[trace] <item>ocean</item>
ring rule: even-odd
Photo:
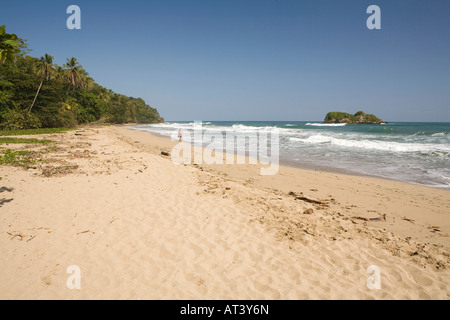
[[[275,122],[266,121],[262,122],[248,121],[204,121],[201,128],[214,132],[231,132],[237,136],[257,132],[269,131],[275,128],[279,130],[279,142],[280,164],[312,169],[380,177],[426,186],[450,190],[450,123],[412,123],[398,122],[379,125],[364,124],[360,125],[345,124],[327,125],[320,122],[279,121]],[[194,129],[195,122],[170,122],[162,124],[140,125],[131,128],[177,139],[177,133],[180,128],[187,132]],[[184,140],[189,141],[189,135],[185,135]]]

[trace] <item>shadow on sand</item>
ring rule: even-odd
[[[14,200],[13,198],[9,199],[3,198],[4,199],[0,199],[0,208],[6,203],[8,203]],[[0,193],[7,192],[11,192],[15,189],[12,188],[2,187],[0,189]]]

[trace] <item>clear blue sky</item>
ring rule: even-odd
[[[67,58],[75,56],[97,83],[119,93],[142,98],[168,120],[322,120],[328,111],[344,111],[353,113],[361,109],[389,121],[450,121],[450,0],[369,0],[158,0],[96,1],[75,0],[31,1],[15,0],[1,3],[0,24],[6,24],[7,31],[27,40],[33,56],[39,57],[46,53],[53,55],[57,64],[63,64]],[[68,30],[66,8],[72,4],[78,5],[82,12],[82,30]],[[367,7],[374,4],[381,8],[382,30],[370,30],[366,27]]]

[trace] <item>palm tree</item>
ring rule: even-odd
[[[4,64],[6,60],[7,61],[13,62],[15,58],[15,54],[20,53],[20,44],[18,41],[18,37],[14,34],[7,34],[5,31],[5,25],[1,25],[3,26],[0,26],[0,65]]]
[[[65,68],[64,70],[64,67],[58,65],[58,66],[55,67],[55,75],[56,81],[60,84],[64,83],[67,77],[67,73]]]
[[[42,86],[44,81],[49,80],[51,75],[53,72],[53,61],[54,57],[48,54],[46,54],[42,57],[41,57],[39,61],[37,62],[38,72],[42,77],[40,85],[37,91],[33,101],[28,111],[30,113],[35,103]]]
[[[81,86],[83,82],[83,77],[84,77],[86,73],[83,68],[78,62],[76,58],[72,57],[71,59],[67,59],[67,62],[64,66],[68,72],[69,81],[70,81],[67,93],[67,95],[71,87],[76,88]]]
[[[81,69],[79,73],[80,75],[79,79],[79,83],[78,87],[84,88],[88,90],[92,90],[94,84],[94,80],[90,77],[88,72],[85,71],[83,67],[81,67]]]

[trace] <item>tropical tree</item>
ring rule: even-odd
[[[102,121],[114,123],[124,123],[128,122],[147,123],[157,122],[160,118],[157,110],[146,104],[144,100],[134,98],[119,94],[96,83],[76,61],[66,61],[72,66],[70,71],[66,64],[59,67],[53,63],[53,57],[48,54],[41,58],[32,57],[25,51],[27,43],[23,42],[23,46],[19,47],[21,52],[14,55],[15,62],[0,64],[0,130],[23,129],[42,127],[46,128],[59,127],[73,127],[81,123],[89,123],[95,121]],[[22,39],[18,39],[19,45]]]
[[[41,57],[37,64],[38,70],[38,74],[42,75],[41,76],[41,80],[40,84],[33,101],[28,111],[30,113],[35,103],[44,81],[49,80],[51,76],[54,71],[53,66],[53,61],[54,57],[48,54],[46,54],[42,57]]]
[[[15,55],[15,54],[20,53],[20,48],[19,50],[20,44],[18,38],[15,34],[7,34],[5,31],[6,27],[7,26],[4,25],[0,26],[0,65],[5,63],[5,61],[10,61],[10,62],[14,61]]]
[[[67,73],[65,68],[64,70],[64,67],[57,65],[55,68],[55,79],[59,84],[63,84],[67,78]]]
[[[87,74],[85,70],[83,68],[78,62],[76,58],[72,57],[73,58],[67,59],[67,63],[64,66],[68,73],[69,81],[69,86],[67,90],[67,95],[72,85],[72,87],[75,89],[83,86],[84,80]]]
[[[85,74],[84,77],[83,86],[86,90],[91,91],[95,87],[95,83],[94,79],[90,77],[88,73],[83,70]]]

